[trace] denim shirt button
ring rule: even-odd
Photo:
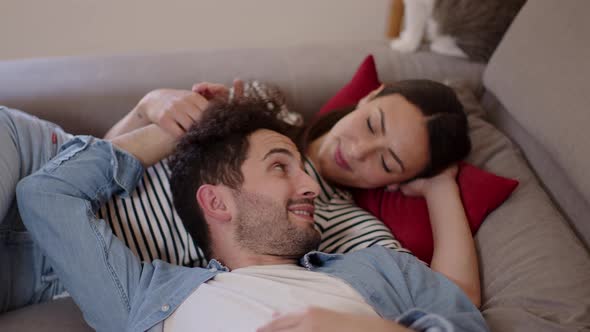
[[[161,309],[162,312],[166,312],[169,311],[170,307],[168,304],[166,304],[162,306]]]

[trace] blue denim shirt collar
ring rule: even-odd
[[[222,264],[217,260],[215,259],[211,259],[208,264],[206,268],[212,271],[225,272],[229,272],[230,270],[230,269]]]
[[[307,268],[309,270],[313,270],[322,267],[325,263],[329,261],[343,256],[342,254],[330,254],[317,251],[311,251],[305,255],[299,260],[299,264],[303,267]]]
[[[325,263],[329,261],[343,256],[342,254],[330,254],[317,251],[311,251],[299,259],[299,265],[309,270],[314,270],[322,267]],[[216,259],[212,258],[209,262],[205,268],[213,272],[230,272],[231,270],[226,266]]]

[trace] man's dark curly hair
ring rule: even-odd
[[[234,189],[239,189],[244,179],[240,168],[247,157],[249,146],[248,136],[260,129],[267,129],[291,137],[293,128],[277,118],[277,111],[269,110],[264,102],[243,99],[228,103],[213,103],[203,112],[201,120],[190,129],[181,140],[169,160],[169,166],[171,170],[170,186],[173,198],[174,206],[184,225],[192,237],[196,245],[202,249],[205,256],[208,260],[212,254],[209,229],[201,209],[195,199],[195,194],[200,186],[204,184],[222,184]]]

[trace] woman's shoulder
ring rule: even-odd
[[[304,160],[304,168],[307,174],[315,180],[320,186],[320,191],[318,198],[323,202],[328,203],[333,200],[353,202],[353,199],[351,193],[344,189],[333,185],[326,180],[321,174],[313,163],[309,158],[305,157]]]

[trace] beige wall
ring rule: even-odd
[[[49,56],[130,53],[149,51],[163,51],[202,47],[275,47],[310,42],[384,39],[385,35],[390,0],[168,0],[0,0],[0,59]]]

